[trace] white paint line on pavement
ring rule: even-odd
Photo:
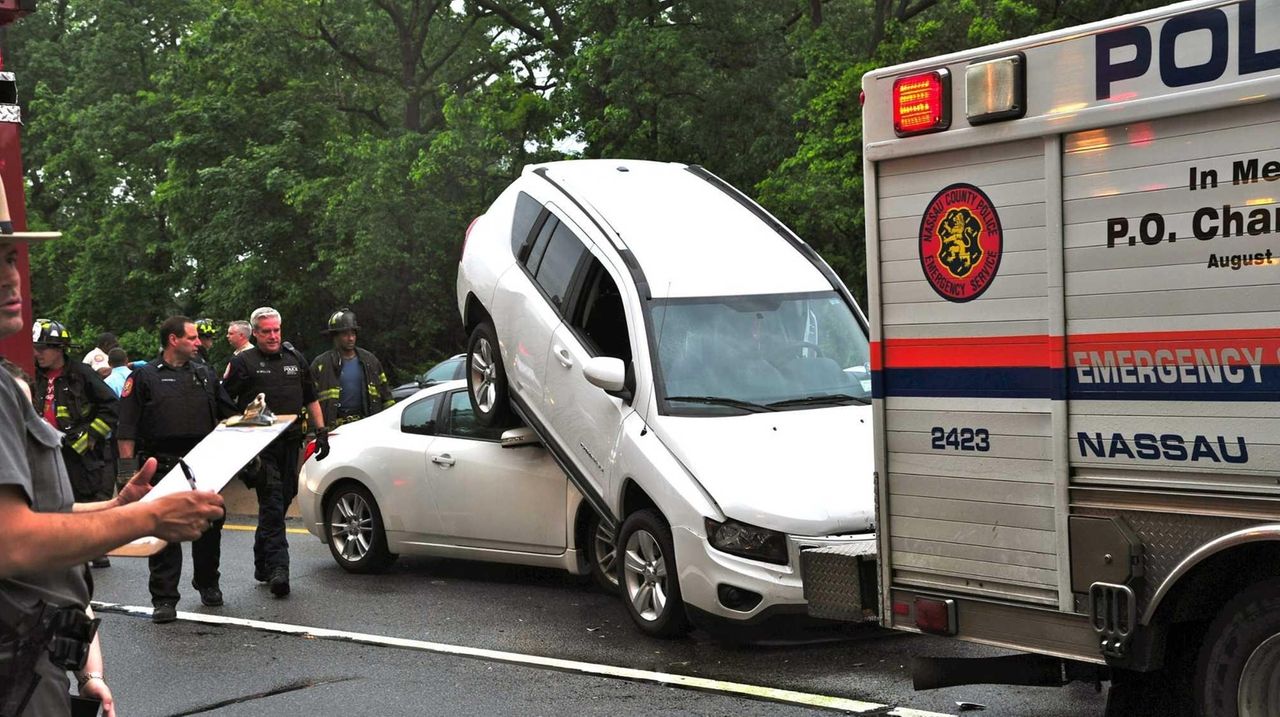
[[[941,714],[850,699],[742,683],[503,651],[313,627],[201,613],[178,611],[177,615],[180,620],[197,623],[247,628],[253,630],[378,646],[392,647],[605,677],[666,685],[672,687],[726,694],[801,706],[835,710],[855,714],[868,713],[898,717],[946,717]],[[95,611],[150,617],[153,608],[93,601]]]

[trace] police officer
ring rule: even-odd
[[[210,366],[197,360],[199,341],[196,325],[185,316],[171,316],[159,328],[162,349],[160,357],[133,372],[126,380],[121,399],[120,421],[116,432],[120,456],[117,479],[126,479],[136,471],[139,460],[154,457],[158,464],[156,476],[162,477],[178,464],[178,460],[213,430],[220,419],[235,414],[235,408]],[[178,587],[182,564],[182,552],[179,544],[171,544],[149,559],[153,623],[167,623],[176,619],[176,605],[180,597]],[[194,573],[193,584],[205,606],[219,606],[224,603],[219,584],[220,537],[223,520],[219,519],[191,545]]]
[[[243,409],[260,393],[265,394],[267,406],[274,414],[300,414],[304,408],[308,411],[316,436],[316,460],[322,460],[329,452],[328,438],[313,378],[305,357],[282,339],[280,314],[271,307],[260,307],[251,314],[250,322],[256,345],[232,357],[224,385],[238,407]],[[296,422],[259,454],[260,466],[253,477],[259,504],[259,516],[254,545],[255,579],[268,583],[273,596],[283,597],[289,594],[289,558],[285,527],[285,511],[297,493],[299,460],[304,434],[301,425]]]
[[[386,376],[377,357],[372,353],[356,346],[358,326],[354,312],[344,307],[330,315],[327,328],[321,333],[332,338],[333,348],[317,357],[310,366],[318,386],[320,403],[326,424],[332,428],[369,416],[392,405],[394,401]]]
[[[199,318],[194,321],[199,338],[198,351],[198,359],[202,362],[210,365],[209,352],[212,348],[218,333],[215,323],[212,318]]]
[[[80,502],[104,500],[112,496],[112,483],[108,461],[108,438],[115,426],[117,417],[117,400],[115,394],[89,365],[69,359],[67,352],[71,345],[69,333],[63,323],[38,318],[32,328],[37,370],[32,392],[35,407],[50,425],[63,433],[62,451],[73,488],[75,499]],[[94,560],[96,568],[109,564],[104,557]]]
[[[80,693],[111,701],[101,663],[87,663],[82,647],[93,642],[93,627],[85,615],[90,593],[84,562],[141,536],[152,535],[171,541],[194,539],[222,512],[222,497],[207,491],[186,491],[148,502],[133,502],[145,492],[155,464],[148,464],[120,495],[109,501],[73,505],[71,485],[61,456],[59,434],[39,418],[31,402],[7,372],[0,372],[0,526],[4,527],[5,550],[0,551],[0,714],[28,716],[63,715],[71,713],[67,669],[79,670]],[[23,330],[22,276],[18,270],[19,248],[29,235],[6,234],[0,220],[0,339]]]

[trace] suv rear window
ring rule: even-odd
[[[513,220],[511,240],[513,253],[516,257],[521,257],[522,251],[531,238],[531,234],[536,230],[543,213],[543,207],[541,203],[524,192],[519,192],[517,199]]]

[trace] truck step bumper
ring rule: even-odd
[[[803,589],[809,615],[819,618],[846,621],[866,621],[876,619],[877,572],[875,557],[875,542],[813,548],[801,551],[800,560]]]

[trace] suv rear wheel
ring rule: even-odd
[[[469,338],[466,357],[468,394],[472,408],[478,422],[485,427],[493,427],[504,423],[510,416],[509,391],[495,330],[491,322],[485,321],[476,326]]]

